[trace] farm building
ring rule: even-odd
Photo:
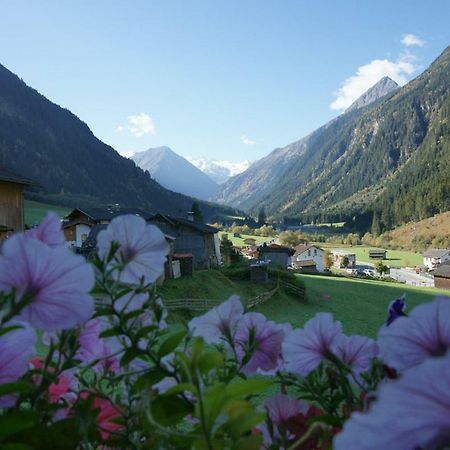
[[[430,249],[423,254],[424,260],[424,265],[430,270],[434,270],[446,261],[450,261],[450,249]]]
[[[207,269],[221,264],[220,243],[218,229],[202,223],[194,222],[191,217],[184,219],[161,214],[156,214],[147,220],[147,222],[158,226],[162,232],[175,238],[174,249],[175,253],[182,254],[192,254],[194,269]]]
[[[383,249],[371,249],[373,250],[369,250],[369,257],[372,259],[376,259],[381,260],[386,259],[386,255],[387,251]]]
[[[302,273],[314,273],[318,272],[317,265],[317,263],[313,260],[304,260],[295,263],[296,267],[301,270]],[[323,261],[322,264],[323,266]]]
[[[130,208],[111,207],[107,208],[90,208],[74,209],[67,217],[62,226],[66,241],[67,246],[72,247],[81,248],[84,242],[87,240],[92,228],[96,225],[106,225],[115,217],[126,214],[138,215],[147,220],[152,215],[148,212],[137,208]]]
[[[292,262],[294,265],[302,268],[302,270],[307,267],[311,267],[315,266],[314,269],[320,272],[323,272],[325,268],[324,263],[324,250],[314,245],[301,244],[295,247],[295,252],[292,259]],[[307,262],[311,263],[315,264],[304,264]]]
[[[450,289],[450,261],[448,261],[440,265],[434,272],[434,284],[436,288],[449,289]]]
[[[332,253],[334,261],[333,266],[334,264],[334,267],[342,269],[343,268],[355,268],[356,266],[356,255],[353,253],[348,252],[344,250],[334,250],[330,253]],[[347,265],[345,265],[345,262],[347,262]]]
[[[258,248],[259,256],[260,260],[268,262],[272,265],[275,265],[287,268],[287,266],[291,264],[291,258],[295,251],[290,248],[275,244],[268,245],[265,243]]]
[[[11,233],[24,230],[24,187],[30,184],[30,182],[10,172],[0,168],[0,240],[6,237]]]

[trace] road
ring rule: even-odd
[[[390,276],[395,279],[401,282],[405,282],[407,284],[416,286],[429,287],[434,287],[434,282],[433,278],[430,278],[423,275],[416,274],[414,270],[410,269],[401,268],[397,269],[391,268],[390,271]]]

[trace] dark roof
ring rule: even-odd
[[[423,256],[426,257],[434,257],[439,258],[445,255],[450,253],[450,249],[431,249],[424,252]]]
[[[0,167],[0,181],[4,181],[11,182],[24,185],[28,185],[32,184],[32,182],[5,169]]]
[[[217,233],[219,230],[204,223],[194,222],[187,219],[160,214],[157,214],[152,216],[147,219],[150,223],[154,220],[161,219],[167,222],[172,225],[177,226],[181,225],[186,226],[201,232],[211,234]]]
[[[0,225],[0,231],[4,232],[7,231],[13,231],[13,229],[5,225],[1,224]]]
[[[71,218],[77,212],[85,215],[95,222],[100,221],[109,221],[118,216],[128,214],[141,216],[147,221],[152,215],[151,213],[142,209],[138,208],[83,208],[75,208],[67,217]]]
[[[435,277],[450,278],[450,264],[442,264],[437,268],[435,269],[434,274]]]
[[[260,253],[286,253],[290,255],[293,255],[294,251],[292,248],[283,246],[276,244],[273,244],[269,245],[263,245],[257,248]]]

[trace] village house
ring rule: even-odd
[[[258,247],[259,257],[260,261],[270,262],[271,265],[276,265],[281,267],[286,268],[291,264],[291,258],[294,253],[293,249],[276,244],[272,244],[268,245],[265,242],[262,246]]]
[[[450,249],[428,249],[423,255],[424,261],[424,265],[430,270],[434,270],[438,268],[442,264],[447,261],[450,261]]]
[[[78,208],[73,210],[66,218],[62,225],[66,241],[66,245],[70,247],[81,248],[89,236],[93,227],[97,225],[106,225],[115,217],[126,214],[138,215],[142,217],[146,220],[151,217],[150,213],[141,209],[135,208],[121,208],[117,206],[113,206],[108,208]]]
[[[356,255],[347,251],[343,250],[334,250],[330,253],[332,253],[334,262],[333,261],[333,266],[340,269],[345,268],[355,268],[356,266]]]
[[[434,278],[434,286],[437,288],[446,289],[450,289],[450,261],[447,261],[443,263],[433,272]]]
[[[30,184],[30,182],[4,169],[0,168],[0,241],[15,232],[24,230],[24,187]]]
[[[301,244],[295,247],[295,252],[292,259],[292,263],[295,267],[300,268],[304,271],[316,271],[323,272],[325,268],[324,261],[324,250],[315,245]]]
[[[179,255],[183,255],[183,259],[187,259],[187,255],[192,254],[192,264],[194,269],[208,269],[221,264],[220,243],[218,229],[202,223],[194,222],[192,214],[188,214],[186,219],[160,214],[156,214],[146,221],[157,226],[162,232],[175,238],[174,247],[174,259]]]

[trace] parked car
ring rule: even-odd
[[[376,273],[374,269],[367,269],[367,268],[363,270],[363,272],[366,276],[375,277]]]

